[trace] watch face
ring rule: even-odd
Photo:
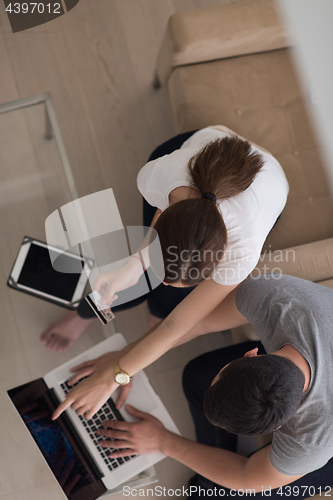
[[[123,385],[125,385],[129,383],[130,379],[130,377],[124,373],[120,373],[122,372],[115,374],[115,380],[118,384]]]

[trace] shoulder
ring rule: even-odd
[[[189,160],[193,154],[192,148],[183,149],[176,150],[171,153],[151,161],[142,167],[137,177],[137,185],[140,192],[145,199],[152,205],[164,210],[169,206],[169,195],[171,191],[180,186],[190,186],[190,178],[188,173],[187,166]]]
[[[326,443],[319,443],[316,438],[315,440],[310,432],[300,433],[296,427],[301,423],[295,418],[290,426],[288,422],[280,429],[274,433],[270,454],[270,460],[275,469],[284,474],[304,475],[321,468],[332,458],[332,444],[331,439],[325,439]],[[331,431],[330,426],[325,430],[325,424],[320,425],[316,424],[315,435],[317,439],[319,433],[329,438]]]
[[[237,307],[241,313],[253,322],[257,314],[264,310],[268,311],[270,306],[277,298],[277,296],[281,297],[281,292],[289,285],[299,278],[278,274],[264,274],[257,277],[253,277],[246,280],[239,287],[236,298],[236,303]]]
[[[246,294],[250,292],[257,292],[264,296],[269,296],[270,299],[272,299],[279,294],[288,287],[298,288],[302,286],[313,285],[313,283],[294,276],[285,275],[280,273],[270,273],[268,274],[263,274],[257,277],[253,277],[245,281],[241,286],[239,292]],[[286,291],[286,293],[290,293]]]
[[[156,164],[156,160],[147,163],[147,164],[142,167],[138,174],[137,179],[137,185],[138,189],[141,194],[150,205],[158,208],[162,210],[166,209],[168,205],[168,199],[167,195],[163,191],[155,178],[154,169]]]
[[[188,187],[191,183],[191,179],[187,168],[189,161],[194,155],[198,153],[203,146],[223,133],[221,132],[207,128],[194,133],[188,140],[184,142],[180,149],[176,149],[171,153],[150,161],[143,166],[139,172],[137,178],[137,185],[140,192],[145,199],[152,205],[164,210],[169,206],[169,195],[171,191],[179,187]]]
[[[321,313],[324,314],[324,312],[321,308],[321,304],[324,304],[326,308],[326,317],[333,317],[332,310],[327,308],[327,304],[332,303],[333,297],[333,290],[330,288],[311,281],[296,277],[282,274],[281,271],[277,273],[263,274],[257,277],[253,277],[245,281],[241,286],[238,293],[240,300],[248,295],[256,296],[265,298],[266,302],[278,302],[282,304],[286,301],[294,307],[299,307],[309,313],[309,308],[312,310],[311,315],[319,308]]]
[[[206,127],[197,131],[188,139],[183,143],[182,148],[187,147],[191,145],[197,144],[203,146],[214,140],[223,138],[230,135],[230,133],[227,133],[227,128],[225,131],[222,126],[222,129],[218,129],[210,127]]]

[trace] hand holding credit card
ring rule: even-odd
[[[85,299],[93,310],[97,316],[104,325],[108,323],[113,320],[115,316],[111,310],[110,306],[107,305],[102,302],[102,298],[99,292],[95,290],[86,297]]]

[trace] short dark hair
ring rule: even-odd
[[[243,358],[235,360],[223,369],[217,382],[207,390],[204,399],[204,411],[207,418],[215,425],[235,434],[252,435],[266,434],[276,429],[288,420],[297,409],[301,401],[305,379],[303,372],[290,360],[278,355],[269,354],[264,356]]]

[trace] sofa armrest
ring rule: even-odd
[[[166,82],[174,67],[208,61],[284,48],[290,45],[288,39],[286,27],[281,24],[274,0],[241,0],[236,2],[203,9],[174,14],[170,17],[157,59],[157,76],[162,84]]]
[[[254,277],[273,272],[290,275],[315,282],[321,282],[325,280],[331,280],[333,277],[333,238],[314,242],[287,249],[263,253],[252,275]]]

